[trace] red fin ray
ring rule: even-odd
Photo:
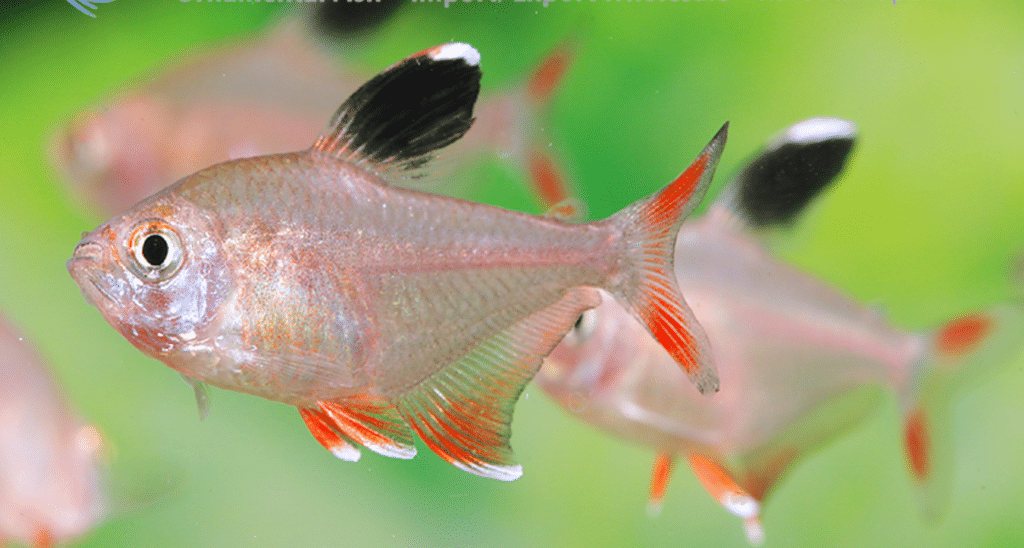
[[[299,408],[299,412],[312,435],[325,448],[340,459],[350,462],[357,462],[362,454],[354,445],[337,433],[332,425],[333,421],[317,408]]]
[[[764,532],[760,522],[760,501],[741,487],[737,483],[725,469],[708,457],[697,453],[690,453],[689,458],[689,463],[697,478],[711,496],[726,509],[744,520],[744,528],[749,542],[754,545],[761,545],[764,541]]]
[[[930,338],[932,347],[920,364],[920,370],[909,376],[913,385],[902,387],[903,435],[905,454],[921,512],[926,520],[935,522],[945,513],[952,490],[952,478],[955,466],[952,447],[954,440],[949,418],[951,404],[958,390],[983,378],[1019,355],[1024,339],[1024,312],[1019,305],[1006,305],[995,306],[953,319],[934,332]]]
[[[701,201],[711,181],[725,144],[728,123],[716,135],[686,171],[660,192],[628,207],[613,217],[619,222],[625,223],[627,264],[622,283],[611,289],[618,301],[638,319],[679,364],[702,393],[718,391],[718,377],[708,351],[710,346],[706,336],[681,295],[676,282],[673,268],[676,237],[684,220]]]
[[[926,417],[922,409],[916,409],[908,415],[905,423],[904,434],[905,447],[910,467],[915,479],[919,481],[927,481],[931,471],[930,451],[931,441]]]
[[[535,103],[544,103],[549,102],[560,84],[572,61],[576,54],[577,44],[575,39],[569,38],[559,43],[546,55],[532,72],[526,85],[528,97]]]
[[[667,452],[659,452],[656,456],[654,461],[651,481],[649,493],[649,498],[647,512],[649,516],[654,517],[660,515],[664,499],[672,471],[673,463],[673,455]]]
[[[550,50],[524,82],[515,89],[502,108],[507,124],[494,133],[498,148],[505,151],[499,156],[510,156],[526,176],[531,192],[545,209],[561,205],[556,217],[576,221],[586,218],[586,210],[570,175],[553,144],[554,135],[550,121],[551,104],[560,85],[576,54],[577,42],[574,38],[567,38]],[[571,204],[571,211],[564,207]]]
[[[579,288],[571,291],[557,303],[518,322],[497,336],[481,344],[460,360],[433,375],[399,398],[397,405],[399,411],[409,424],[431,449],[460,469],[480,476],[507,481],[515,480],[522,475],[521,466],[513,463],[510,444],[512,412],[520,393],[539,368],[542,359],[565,334],[582,311],[600,304],[600,297],[594,289]]]
[[[326,422],[331,430],[345,438],[350,439],[379,454],[390,457],[406,459],[413,458],[416,454],[412,434],[408,426],[392,405],[384,403],[343,400],[341,401],[319,401],[318,405],[323,414],[315,414],[316,418]],[[316,437],[318,432],[313,432]]]

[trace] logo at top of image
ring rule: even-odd
[[[67,0],[71,5],[84,14],[94,18],[97,16],[89,10],[94,10],[97,8],[96,4],[112,2],[114,0]]]

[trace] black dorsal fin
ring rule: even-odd
[[[431,159],[433,152],[450,144],[464,135],[473,123],[473,108],[479,92],[481,75],[479,65],[480,55],[472,46],[462,43],[448,43],[422,51],[388,68],[361,86],[341,105],[312,148],[349,162],[365,166],[379,173],[391,170],[406,170],[420,167]]]
[[[837,118],[813,118],[793,124],[768,142],[765,149],[744,166],[723,195],[729,207],[748,225],[755,228],[767,228],[791,225],[805,207],[836,179],[844,167],[855,142],[857,129],[853,122]]]

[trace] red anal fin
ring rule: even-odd
[[[515,403],[525,386],[538,370],[542,360],[570,329],[581,312],[600,303],[600,297],[594,289],[578,288],[571,291],[556,303],[515,323],[503,332],[479,345],[458,361],[444,368],[398,398],[397,408],[408,423],[433,451],[458,468],[480,476],[506,481],[516,480],[522,473],[521,466],[513,462],[510,444],[511,422]]]
[[[411,431],[394,406],[384,403],[342,400],[340,401],[318,401],[321,413],[313,416],[328,425],[330,429],[344,438],[350,439],[379,454],[394,458],[411,459],[417,454]],[[312,432],[316,438],[318,432]]]
[[[673,463],[673,457],[670,453],[664,452],[659,452],[655,458],[650,487],[648,506],[648,515],[653,518],[658,516],[661,512],[666,491],[671,475]]]
[[[726,509],[732,513],[744,519],[745,532],[750,543],[756,545],[762,544],[764,540],[764,533],[760,521],[760,502],[737,484],[733,479],[730,474],[712,460],[701,454],[691,453],[689,457],[689,462],[695,474],[708,493]]]
[[[298,408],[299,412],[308,428],[318,442],[337,457],[345,461],[354,462],[358,461],[361,455],[360,451],[336,432],[332,427],[333,421],[318,408]]]

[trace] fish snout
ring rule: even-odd
[[[97,304],[95,292],[104,293],[97,284],[97,280],[101,275],[100,271],[103,267],[106,247],[99,242],[89,239],[85,239],[76,246],[72,256],[66,264],[69,273],[81,290],[87,301],[95,306]]]
[[[74,263],[85,260],[98,261],[103,257],[104,249],[103,245],[93,240],[84,239],[76,245],[72,257],[68,262],[69,268]]]

